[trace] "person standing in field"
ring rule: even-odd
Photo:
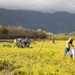
[[[25,42],[25,46],[29,47],[30,44],[29,39],[30,38],[26,37]]]
[[[20,40],[19,45],[20,43],[20,47],[22,47],[22,40]]]
[[[16,38],[14,41],[15,46],[16,46],[17,40]]]
[[[52,41],[55,45],[55,38],[53,36]]]
[[[68,52],[71,58],[73,58],[72,51],[71,52],[70,47],[73,47],[72,42],[73,44],[73,39],[71,38],[70,37],[68,41],[66,41],[65,49],[64,50],[64,56],[66,56],[67,52]]]

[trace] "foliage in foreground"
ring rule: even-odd
[[[0,44],[0,75],[75,75],[75,58],[73,59],[70,58],[69,54],[66,55],[66,57],[63,57],[64,48],[65,44],[65,41],[57,41],[56,44],[53,44],[52,41],[46,40],[46,41],[44,40],[42,41],[33,41],[30,46],[29,48],[21,48],[13,47],[11,46],[15,44],[11,43],[4,43]],[[74,43],[75,45],[75,40]]]

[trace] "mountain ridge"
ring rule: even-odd
[[[75,27],[74,29],[75,23],[75,14],[70,13],[66,12],[61,12],[49,13],[45,13],[37,11],[27,10],[12,10],[0,8],[0,24],[6,26],[8,25],[13,26],[20,26],[32,29],[36,29],[35,30],[40,28],[41,29],[48,32],[57,33],[69,33],[75,31]]]

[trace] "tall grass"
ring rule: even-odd
[[[52,41],[46,40],[42,40],[44,41],[32,41],[30,47],[28,48],[23,48],[11,47],[15,44],[13,43],[4,43],[0,44],[0,75],[75,75],[75,58],[71,59],[68,53],[65,58],[64,56],[63,58],[65,43],[65,41],[57,41],[56,44],[53,44]],[[75,45],[75,40],[74,43]]]

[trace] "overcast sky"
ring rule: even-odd
[[[50,12],[63,11],[67,11],[73,13],[75,13],[75,0],[0,0],[0,8],[14,9],[18,9],[29,10],[34,10],[44,12]]]

